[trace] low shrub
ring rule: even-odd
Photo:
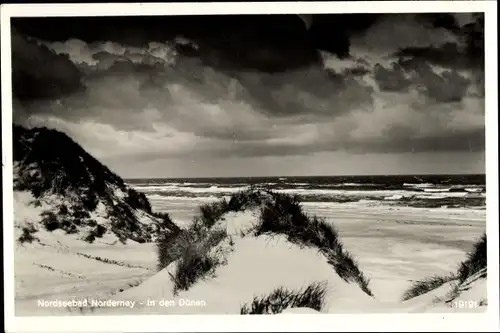
[[[74,222],[67,220],[65,220],[61,222],[60,221],[59,228],[66,232],[66,234],[73,234],[78,232],[78,229]]]
[[[96,237],[92,232],[87,233],[82,239],[82,240],[86,241],[84,242],[93,243],[95,241]]]
[[[59,228],[60,227],[60,223],[57,217],[57,215],[52,212],[48,211],[46,211],[41,214],[42,218],[41,222],[47,231],[53,231]]]
[[[103,225],[97,225],[93,231],[93,234],[98,238],[102,238],[103,236],[107,230]]]
[[[26,243],[31,243],[34,241],[38,240],[38,238],[33,235],[37,230],[35,229],[33,225],[30,224],[22,228],[22,233],[18,240],[21,244]]]

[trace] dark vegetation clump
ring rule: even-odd
[[[169,214],[165,212],[153,212],[152,215],[160,220],[159,224],[159,228],[162,232],[166,230],[175,233],[180,231],[181,230],[172,220]]]
[[[97,239],[95,238],[102,238],[107,230],[107,229],[105,226],[101,225],[96,225],[94,228],[89,231],[88,232],[84,237],[83,240],[87,242],[92,243]]]
[[[96,237],[92,232],[89,232],[83,239],[85,242],[92,243],[95,241]]]
[[[52,231],[60,229],[66,232],[66,234],[76,234],[81,227],[95,227],[88,235],[92,235],[84,238],[93,241],[92,237],[102,237],[106,231],[105,227],[97,224],[97,222],[93,219],[87,218],[87,214],[74,213],[72,214],[68,213],[64,215],[62,214],[56,214],[50,211],[46,211],[41,214],[42,219],[41,223],[47,231]],[[63,205],[60,210],[68,209]]]
[[[98,238],[102,238],[104,235],[107,229],[102,225],[97,225],[93,231],[93,234]]]
[[[41,213],[42,219],[41,223],[47,231],[53,231],[57,229],[59,229],[60,225],[57,215],[52,212],[48,211]]]
[[[38,238],[33,234],[37,232],[37,231],[34,227],[34,226],[30,224],[22,228],[22,233],[20,237],[18,238],[18,242],[22,244],[25,243],[31,243],[38,240]]]
[[[247,314],[278,314],[289,308],[300,307],[304,307],[313,309],[320,312],[324,307],[326,291],[326,283],[314,283],[302,290],[290,290],[280,286],[267,296],[255,297],[250,305],[245,304],[241,308],[240,312],[242,315]]]
[[[65,215],[69,213],[69,211],[66,205],[65,204],[61,204],[63,205],[60,205],[58,214],[61,215]]]
[[[131,207],[135,209],[139,209],[144,211],[150,214],[152,213],[152,208],[150,203],[145,194],[141,192],[139,192],[132,188],[128,188],[127,193],[127,197],[126,195],[125,202]]]
[[[68,234],[74,234],[78,232],[77,224],[75,224],[76,221],[81,222],[81,220],[76,220],[72,221],[66,220],[62,220],[59,225],[59,228],[65,231],[67,235]]]
[[[76,219],[86,219],[90,218],[90,214],[88,210],[81,206],[75,205],[73,207],[73,211],[70,215]]]

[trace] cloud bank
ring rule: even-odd
[[[334,152],[361,154],[484,152],[484,66],[477,50],[482,45],[471,45],[471,36],[482,32],[481,18],[470,14],[454,15],[443,22],[426,16],[409,14],[400,15],[386,14],[362,31],[350,29],[348,56],[341,57],[327,50],[311,49],[315,55],[306,65],[277,71],[265,71],[261,64],[279,61],[290,48],[286,46],[277,51],[267,44],[260,48],[255,42],[240,48],[247,53],[231,63],[234,47],[226,52],[223,48],[177,36],[169,40],[148,42],[138,46],[110,41],[86,42],[75,37],[61,41],[34,40],[13,32],[13,71],[16,121],[29,126],[45,125],[65,131],[97,157],[119,160],[140,160],[147,164],[158,160],[199,158],[214,159],[301,156]],[[243,62],[247,64],[237,69],[235,64]]]

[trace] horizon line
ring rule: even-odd
[[[435,174],[429,173],[425,174],[356,174],[334,175],[300,175],[286,176],[282,175],[264,176],[207,176],[195,177],[191,176],[183,177],[121,177],[125,180],[140,180],[144,179],[153,180],[184,179],[225,179],[248,178],[301,178],[328,177],[387,177],[396,176],[401,177],[414,176],[412,177],[421,176],[425,177],[428,176],[486,176],[486,173],[437,173]]]

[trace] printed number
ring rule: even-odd
[[[459,309],[470,308],[474,308],[478,307],[478,302],[473,300],[469,301],[454,301],[453,304],[455,308],[461,308]]]

